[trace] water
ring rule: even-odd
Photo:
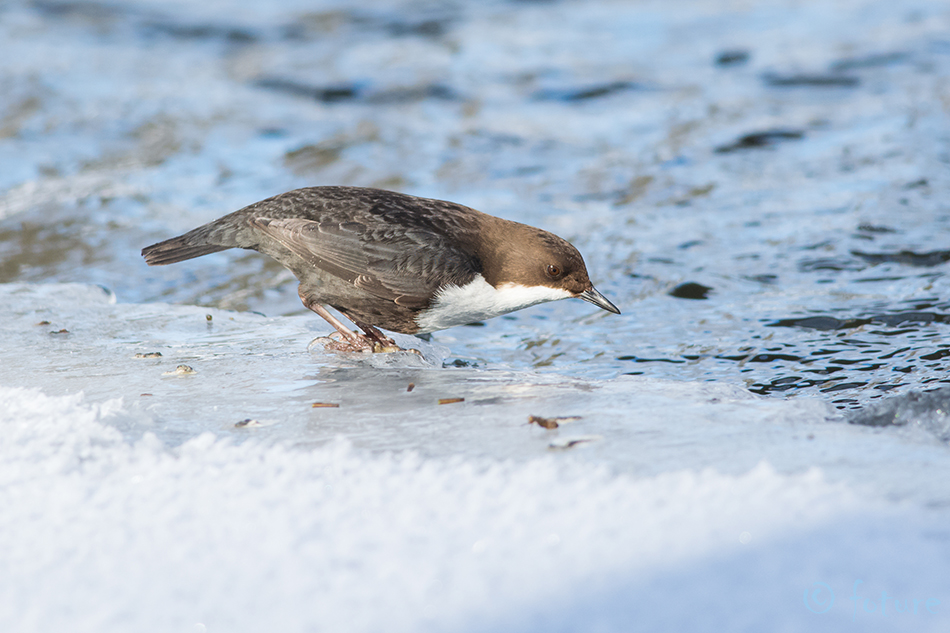
[[[2,22],[5,45],[0,241],[0,281],[78,281],[105,285],[123,301],[191,303],[277,315],[302,313],[290,274],[256,254],[227,253],[164,269],[147,269],[137,254],[141,247],[283,190],[316,183],[379,186],[452,200],[555,231],[578,244],[599,287],[625,310],[621,318],[598,314],[578,302],[537,308],[478,327],[441,333],[436,339],[466,363],[601,379],[629,373],[680,380],[739,381],[762,395],[814,395],[843,408],[946,381],[946,208],[940,193],[946,182],[945,84],[950,56],[941,8],[929,3],[855,10],[771,5],[717,10],[701,1],[674,16],[657,4],[489,3],[378,4],[358,9],[343,4],[193,7],[143,2],[113,4],[6,4]],[[703,299],[676,298],[669,292],[685,282],[711,288]]]

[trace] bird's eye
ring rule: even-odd
[[[553,277],[557,277],[562,273],[559,267],[555,265],[548,265],[546,269],[547,276]]]

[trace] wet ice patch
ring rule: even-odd
[[[898,426],[918,429],[935,436],[945,442],[950,441],[950,388],[945,387],[926,392],[912,392],[903,394],[879,403],[865,410],[855,412],[848,416],[848,423],[874,427]]]

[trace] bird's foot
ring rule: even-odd
[[[374,347],[373,351],[377,353],[385,353],[403,351],[407,351],[399,347],[392,338],[385,336],[378,328],[354,319],[354,321],[366,334],[360,335],[374,342]],[[412,352],[417,350],[408,350]]]
[[[386,338],[382,340],[377,340],[361,333],[354,332],[348,337],[339,332],[334,332],[327,336],[315,339],[322,342],[325,349],[333,351],[352,353],[388,353],[402,351],[406,351],[399,347],[392,339]]]
[[[394,341],[390,341],[390,344],[382,344],[378,342],[374,342],[373,351],[375,353],[388,353],[406,351],[416,352],[416,350],[406,350],[396,345]]]

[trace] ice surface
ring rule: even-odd
[[[631,630],[841,630],[855,616],[862,630],[935,631],[947,627],[946,609],[901,616],[864,613],[861,601],[848,601],[856,580],[861,598],[943,599],[950,593],[943,562],[950,560],[950,532],[946,527],[948,453],[930,434],[848,425],[832,407],[817,400],[767,400],[733,386],[627,377],[595,382],[533,373],[427,365],[412,354],[384,369],[362,357],[306,350],[318,319],[262,316],[184,306],[119,304],[98,286],[7,284],[0,287],[0,482],[0,630],[21,631],[219,630],[236,631]],[[553,431],[528,424],[529,415],[572,418]],[[183,363],[195,374],[165,376]],[[432,358],[440,350],[419,341]]]

